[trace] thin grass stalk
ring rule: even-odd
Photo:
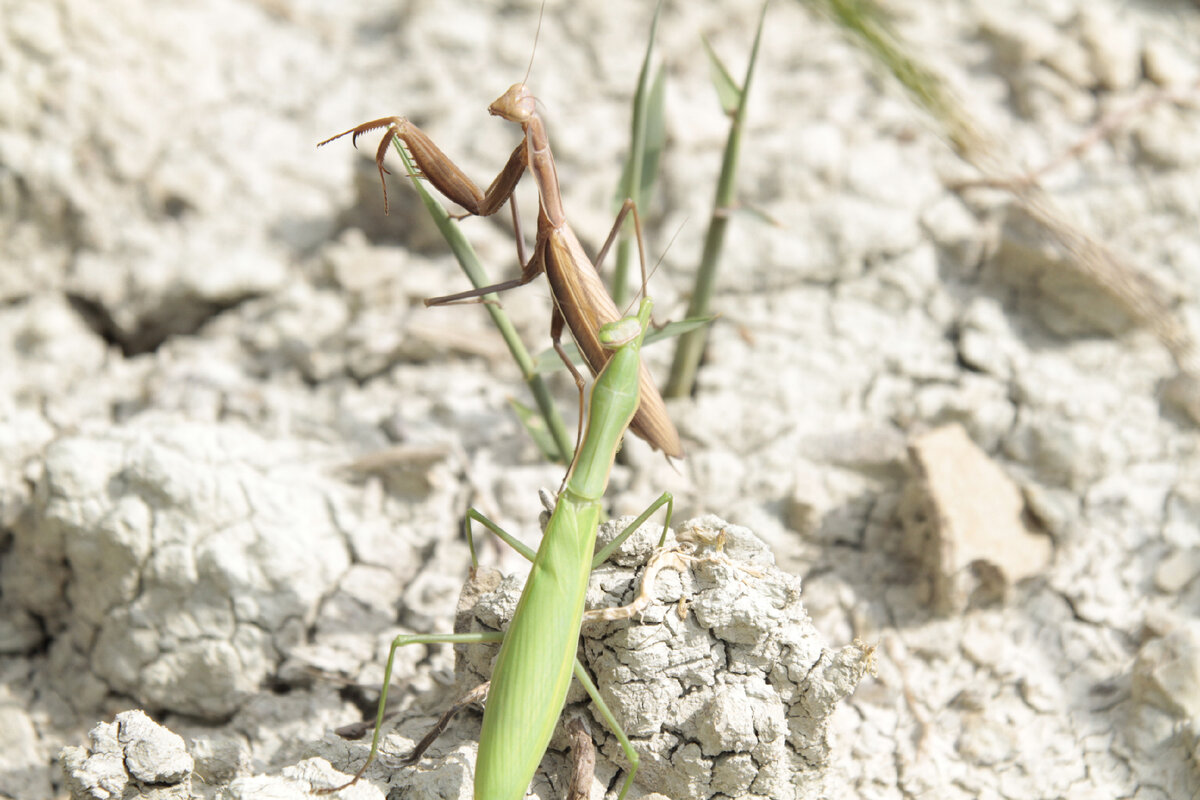
[[[708,316],[713,288],[735,192],[737,168],[749,92],[758,54],[766,8],[764,4],[736,110],[732,116],[731,126],[725,149],[710,222],[705,238],[702,256],[686,315],[688,319]],[[663,393],[665,398],[690,396],[694,386],[696,374],[707,341],[708,327],[701,327],[679,337],[668,381]]]
[[[900,83],[916,103],[938,121],[951,144],[960,156],[972,162],[994,155],[995,146],[969,117],[940,76],[912,55],[891,29],[881,8],[872,0],[803,0],[804,4],[828,16],[845,31],[858,39],[860,45]]]
[[[937,121],[956,154],[984,174],[984,182],[1007,188],[1017,202],[1066,251],[1068,265],[1122,305],[1134,320],[1152,330],[1174,358],[1182,374],[1192,385],[1200,385],[1200,354],[1186,324],[1164,298],[1169,294],[1142,269],[1116,252],[1071,220],[1036,181],[1003,179],[1017,172],[1014,159],[1002,142],[988,135],[968,113],[944,79],[937,72],[920,61],[890,27],[880,7],[872,0],[804,0],[805,4],[828,15],[901,84],[915,103]],[[1189,414],[1200,421],[1200,402],[1189,404]]]
[[[574,441],[567,428],[542,377],[535,368],[535,362],[526,349],[494,292],[481,298],[505,342],[534,398],[563,463],[570,463],[573,455]],[[393,139],[393,144],[403,160],[417,192],[474,288],[480,288],[493,283],[481,265],[471,245],[463,235],[459,226],[440,203],[434,199],[417,176],[415,168],[399,139]]]
[[[623,203],[626,198],[632,199],[640,212],[642,208],[643,195],[642,191],[645,156],[648,109],[650,93],[650,66],[661,6],[661,0],[657,5],[653,16],[649,40],[640,72],[634,100],[631,127],[631,147],[628,167],[625,173],[618,202]],[[616,263],[611,291],[617,308],[623,308],[628,299],[628,275],[633,245],[630,233],[631,221],[625,221],[617,246]]]

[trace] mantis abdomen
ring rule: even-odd
[[[600,511],[598,502],[579,504],[561,497],[547,529],[513,619],[508,628],[493,670],[481,733],[475,780],[476,800],[521,800],[556,728],[571,681]]]

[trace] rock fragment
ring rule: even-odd
[[[917,476],[906,491],[900,510],[908,551],[925,566],[933,605],[945,613],[1003,599],[1010,585],[1040,572],[1049,562],[1051,552],[1050,539],[1031,530],[1024,520],[1024,502],[1019,488],[968,436],[961,426],[951,425],[917,436],[910,444],[910,455]]]

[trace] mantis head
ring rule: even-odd
[[[536,100],[524,83],[519,83],[513,85],[499,98],[489,106],[489,111],[492,115],[499,116],[507,120],[524,125],[536,112]]]
[[[640,338],[646,328],[649,321],[652,304],[649,299],[643,299],[639,308],[638,316],[628,316],[614,322],[604,324],[599,330],[597,335],[601,343],[606,349],[614,350]]]

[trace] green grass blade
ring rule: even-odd
[[[546,425],[545,420],[538,411],[522,403],[515,398],[509,397],[509,403],[511,408],[524,428],[547,459],[553,461],[559,458],[559,454],[557,444]]]
[[[643,166],[641,171],[640,196],[644,201],[649,202],[657,176],[659,165],[666,141],[665,114],[665,69],[660,66],[656,74],[651,89],[647,105],[647,116],[644,140]],[[624,198],[619,198],[622,203]]]
[[[764,2],[744,80],[739,91],[740,101],[732,119],[717,187],[713,210],[705,240],[701,260],[686,317],[697,318],[708,315],[716,272],[730,216],[729,211],[734,202],[735,179],[749,92],[757,59],[767,6]],[[698,329],[679,337],[664,397],[681,397],[690,395],[694,385],[696,372],[707,340],[707,329]]]
[[[662,5],[661,0],[656,7],[652,21],[649,39],[640,72],[633,103],[630,154],[620,187],[618,203],[623,203],[626,198],[632,199],[640,211],[650,193],[644,193],[647,143],[647,132],[650,127],[650,103],[654,94],[650,76],[655,37]],[[627,282],[632,249],[628,222],[623,228],[618,244],[612,288],[613,299],[618,308],[624,307],[628,298]],[[659,91],[658,96],[660,107],[657,113],[661,115],[663,93]],[[653,159],[657,166],[657,156]]]
[[[652,329],[647,333],[644,341],[646,345],[651,345],[659,341],[678,337],[688,333],[708,326],[718,317],[717,313],[704,316],[669,322],[660,329]]]
[[[640,185],[640,196],[647,199],[651,196],[666,139],[665,124],[665,69],[660,67],[653,83],[647,108],[647,120],[643,163]],[[624,163],[621,179],[613,196],[614,209],[619,209],[627,195],[625,188],[630,182],[633,166],[632,154]]]
[[[495,294],[489,294],[482,298],[488,301],[485,306],[509,349],[534,397],[538,408],[545,422],[546,429],[555,446],[552,452],[565,463],[570,463],[573,452],[573,441],[544,381],[534,368],[534,361],[524,346]],[[393,144],[403,160],[417,192],[471,283],[478,289],[493,283],[481,265],[477,256],[458,225],[444,208],[428,191],[421,180],[417,179],[415,167],[400,142],[394,139]]]
[[[743,93],[713,48],[707,37],[702,36],[702,43],[710,61],[711,78],[723,109],[728,116],[733,116],[741,105]]]
[[[670,322],[658,329],[651,327],[644,339],[644,345],[649,346],[659,341],[674,338],[709,325],[718,317],[714,314],[705,317],[693,318]],[[554,349],[548,348],[538,354],[534,359],[534,369],[539,374],[551,374],[566,367]],[[563,348],[567,355],[574,363],[582,364],[582,358],[574,342],[565,342]]]

